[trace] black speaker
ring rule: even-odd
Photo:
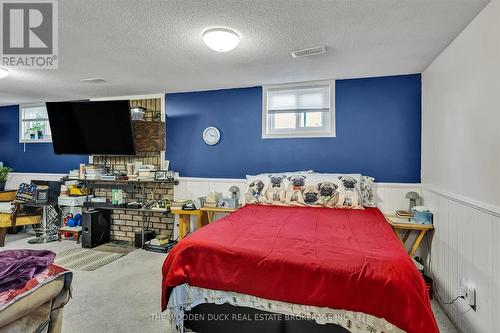
[[[87,212],[83,213],[82,226],[82,247],[87,248],[92,248],[103,244],[109,242],[110,238],[110,210],[92,210]]]
[[[144,242],[146,242],[156,237],[156,234],[154,230],[144,230]],[[135,247],[137,248],[141,248],[142,246],[142,232],[136,232],[135,235]]]

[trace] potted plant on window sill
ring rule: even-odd
[[[41,122],[35,122],[31,128],[29,128],[29,131],[30,139],[35,140],[40,140],[44,139],[44,129],[45,127],[43,123]]]
[[[4,166],[0,166],[0,191],[4,191],[6,182],[8,177],[9,172],[13,170],[12,169],[8,167]]]

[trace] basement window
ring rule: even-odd
[[[311,82],[294,84],[263,86],[262,137],[263,138],[280,138],[335,137],[335,81],[323,81],[321,82]]]
[[[45,104],[32,104],[28,105],[21,105],[19,112],[19,142],[24,143],[35,143],[52,142],[52,140],[47,111]]]

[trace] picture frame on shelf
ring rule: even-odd
[[[168,180],[168,171],[166,170],[159,170],[155,172],[154,179],[157,180]]]

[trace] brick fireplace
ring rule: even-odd
[[[142,212],[130,210],[117,209],[112,211],[111,232],[111,239],[134,242],[135,232],[140,232],[143,218]],[[126,171],[126,167],[127,163],[133,163],[140,160],[143,164],[151,164],[156,166],[157,170],[161,170],[165,147],[163,142],[163,151],[137,151],[136,156],[93,156],[93,163],[102,165],[106,164],[116,171]],[[144,196],[149,200],[166,199],[173,200],[174,184],[146,183],[144,193],[140,193],[140,189],[132,189],[123,191],[124,202],[138,201],[141,202]],[[156,212],[148,212],[145,216],[145,229],[155,230],[156,234],[172,237],[173,233],[174,219],[173,215]],[[131,107],[145,107],[144,122],[154,122],[165,128],[165,124],[162,120],[162,99],[158,98],[134,100],[130,101]],[[95,196],[111,198],[111,189],[96,189],[94,192]],[[136,141],[136,149],[145,145],[138,145]]]

